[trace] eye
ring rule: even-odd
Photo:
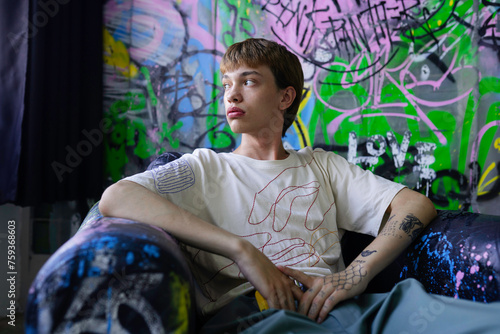
[[[254,83],[254,81],[250,80],[246,80],[245,83],[246,86],[252,86]]]
[[[231,86],[227,83],[223,83],[222,86],[224,90],[226,90]]]

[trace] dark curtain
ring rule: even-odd
[[[16,204],[24,206],[67,200],[79,200],[98,197],[102,194],[103,178],[103,140],[105,132],[109,130],[102,114],[103,22],[103,2],[95,0],[80,1],[62,0],[30,0],[30,10],[27,30],[31,36],[28,41],[28,58],[24,116],[22,128],[22,148],[20,161]]]
[[[19,161],[21,149],[21,128],[23,116],[24,104],[25,80],[27,56],[28,31],[27,33],[28,1],[20,1],[0,0],[0,203],[13,202],[16,197]]]

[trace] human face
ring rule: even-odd
[[[224,101],[227,120],[233,132],[238,133],[248,134],[256,136],[264,134],[274,136],[278,132],[280,139],[283,125],[283,114],[286,108],[283,103],[283,91],[279,89],[276,85],[274,76],[268,66],[262,65],[255,68],[245,66],[241,66],[235,70],[224,73],[222,80],[224,91]]]

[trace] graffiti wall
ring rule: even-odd
[[[251,37],[265,37],[285,45],[301,59],[306,80],[303,98],[297,119],[284,138],[287,147],[297,149],[309,145],[337,152],[352,162],[394,181],[402,183],[429,196],[439,209],[458,209],[499,215],[500,172],[500,24],[497,14],[500,4],[490,1],[380,0],[108,0],[105,6],[105,116],[114,128],[106,143],[107,176],[109,183],[144,169],[154,157],[166,151],[189,152],[198,147],[207,147],[219,151],[230,151],[238,145],[239,137],[231,132],[225,120],[222,98],[223,94],[218,67],[222,55],[230,44]]]

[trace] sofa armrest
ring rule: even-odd
[[[195,332],[196,322],[196,310],[194,298],[194,282],[187,264],[175,239],[162,230],[149,225],[129,220],[96,216],[87,222],[78,233],[53,254],[37,275],[29,291],[26,321],[27,332],[47,333],[70,332],[117,332],[140,333]]]
[[[428,292],[458,298],[486,302],[500,301],[500,217],[482,214],[456,211],[441,211],[436,219],[429,225],[421,236],[409,247],[405,257],[404,267],[401,273],[402,278],[415,278],[423,284]]]
[[[421,282],[428,292],[463,299],[487,302],[500,301],[500,216],[495,216],[457,211],[441,210],[438,215],[404,253],[399,256],[395,261],[372,280],[367,288],[367,292],[387,292],[397,283],[406,278],[414,278]],[[373,237],[350,232],[346,232],[341,242],[344,260],[347,265],[372,241]]]

